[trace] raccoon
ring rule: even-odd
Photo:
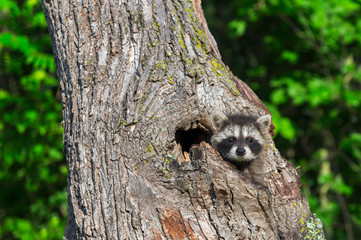
[[[214,131],[210,141],[212,145],[220,154],[224,160],[231,162],[237,165],[237,167],[244,167],[251,162],[259,157],[260,153],[264,150],[268,138],[270,137],[268,131],[271,121],[271,115],[264,115],[258,118],[257,117],[240,114],[228,115],[228,116],[218,111],[211,116],[211,123]]]

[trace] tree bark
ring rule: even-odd
[[[208,30],[199,2],[182,0],[100,1],[74,1],[44,0],[43,7],[53,44],[54,56],[59,79],[64,123],[64,150],[67,161],[69,214],[64,239],[292,239],[302,239],[308,236],[323,237],[322,224],[310,211],[307,198],[301,194],[299,177],[294,167],[281,157],[271,139],[260,164],[251,174],[239,171],[220,157],[208,143],[211,132],[209,118],[212,111],[239,112],[255,115],[264,114],[267,109],[249,87],[234,76],[222,62],[216,44]],[[260,184],[253,182],[253,175],[262,180]]]

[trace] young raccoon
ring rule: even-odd
[[[218,112],[211,115],[211,121],[214,131],[211,141],[212,146],[218,151],[224,160],[234,163],[239,167],[245,167],[254,159],[258,158],[267,143],[267,139],[269,137],[268,129],[271,123],[271,115],[264,115],[258,118],[239,114],[231,115],[227,116],[222,113]]]

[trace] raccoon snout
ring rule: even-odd
[[[242,155],[242,156],[246,154],[246,150],[243,148],[237,148],[236,150],[236,154],[240,156]]]

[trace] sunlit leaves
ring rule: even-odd
[[[287,61],[291,63],[296,63],[298,59],[298,54],[295,52],[284,50],[281,55],[282,58]]]
[[[57,81],[53,76],[49,76],[49,74],[43,70],[35,70],[29,75],[21,77],[21,82],[25,89],[29,91],[35,92],[39,92],[39,90],[44,91],[48,91],[53,89],[53,87],[57,87]]]
[[[43,53],[38,50],[39,47],[35,45],[30,40],[28,36],[22,35],[17,35],[13,33],[9,32],[0,33],[0,48],[7,48],[14,51],[18,51],[22,53],[26,58],[24,63],[31,64],[36,68],[41,68],[45,70],[54,71],[55,69],[54,61],[52,55],[48,53],[47,54]],[[19,64],[14,61],[23,61],[23,59],[14,59],[10,64]],[[7,59],[10,60],[12,59]]]
[[[65,186],[66,182],[66,166],[63,158],[62,147],[61,107],[56,95],[58,85],[55,75],[55,67],[50,44],[50,38],[47,31],[45,19],[41,9],[41,2],[37,0],[20,1],[6,0],[0,0],[0,73],[1,77],[0,84],[0,137],[0,186],[2,190],[0,201],[0,239],[59,239],[63,234],[67,209]]]
[[[273,103],[277,105],[283,104],[287,102],[288,101],[288,97],[284,88],[279,88],[275,90],[271,93],[271,94],[270,98]]]
[[[246,22],[244,21],[238,20],[234,20],[229,23],[229,27],[230,31],[229,32],[231,33],[232,37],[239,37],[243,35],[246,29]]]
[[[9,14],[11,13],[14,16],[18,16],[20,12],[20,10],[18,6],[15,1],[9,0],[0,0],[0,7],[1,5],[0,14],[2,11],[4,15]]]
[[[36,239],[40,240],[59,239],[54,236],[62,236],[63,232],[60,230],[65,228],[65,224],[57,216],[52,216],[49,221],[50,222],[38,227],[40,227],[40,231],[33,230],[31,219],[17,218],[6,219],[4,222],[3,229],[6,229],[12,233],[13,238],[18,239],[27,240],[31,240]]]
[[[296,129],[295,127],[289,118],[283,117],[281,115],[278,109],[274,106],[270,104],[267,104],[267,106],[270,111],[272,115],[272,120],[275,126],[275,131],[276,135],[278,133],[283,137],[289,140],[291,140],[295,138],[296,134]]]
[[[318,78],[314,78],[310,80],[309,80],[307,84],[308,96],[308,101],[312,107],[315,107],[323,104],[327,104],[331,102],[337,98],[337,95],[339,91],[339,89],[337,89],[337,85],[332,83],[332,81],[323,80]]]
[[[345,90],[344,94],[343,96],[349,106],[357,108],[358,107],[360,107],[361,101],[361,96],[360,91]]]
[[[294,33],[299,40],[294,42],[294,46],[304,46],[304,48],[298,48],[283,50],[280,56],[285,64],[296,65],[297,71],[286,71],[282,68],[282,73],[286,72],[286,75],[271,79],[270,85],[273,89],[270,95],[271,103],[286,112],[290,109],[299,110],[313,118],[312,122],[306,124],[300,120],[292,119],[295,123],[304,128],[303,134],[310,135],[294,135],[299,143],[307,143],[305,150],[313,148],[313,144],[319,148],[305,166],[304,171],[312,171],[317,173],[317,185],[311,184],[312,188],[317,190],[321,200],[314,204],[310,200],[311,206],[317,207],[319,214],[323,218],[327,232],[337,234],[329,226],[336,222],[340,212],[336,202],[335,194],[352,197],[355,182],[349,176],[357,177],[361,167],[361,138],[359,133],[348,133],[350,128],[360,132],[361,83],[361,64],[356,59],[361,49],[356,47],[361,41],[359,15],[361,5],[352,1],[303,1],[295,1],[297,10],[283,13],[287,16],[282,18]],[[331,164],[335,164],[336,161],[341,163],[336,164],[337,174],[332,171]],[[334,153],[334,147],[339,144],[340,154]],[[354,123],[347,122],[351,114]],[[280,135],[289,140],[284,133],[279,130]],[[273,41],[265,41],[268,45],[273,46]],[[322,171],[324,165],[328,166],[328,171]],[[306,49],[310,49],[309,57],[305,54]],[[303,59],[312,59],[312,65]],[[275,121],[280,122],[276,114]],[[289,129],[286,124],[280,126]],[[312,140],[316,136],[319,142]],[[318,137],[316,132],[324,137]],[[272,35],[267,37],[272,40]],[[283,38],[275,35],[279,39]],[[321,165],[321,169],[316,168]],[[351,128],[351,124],[355,125]]]

